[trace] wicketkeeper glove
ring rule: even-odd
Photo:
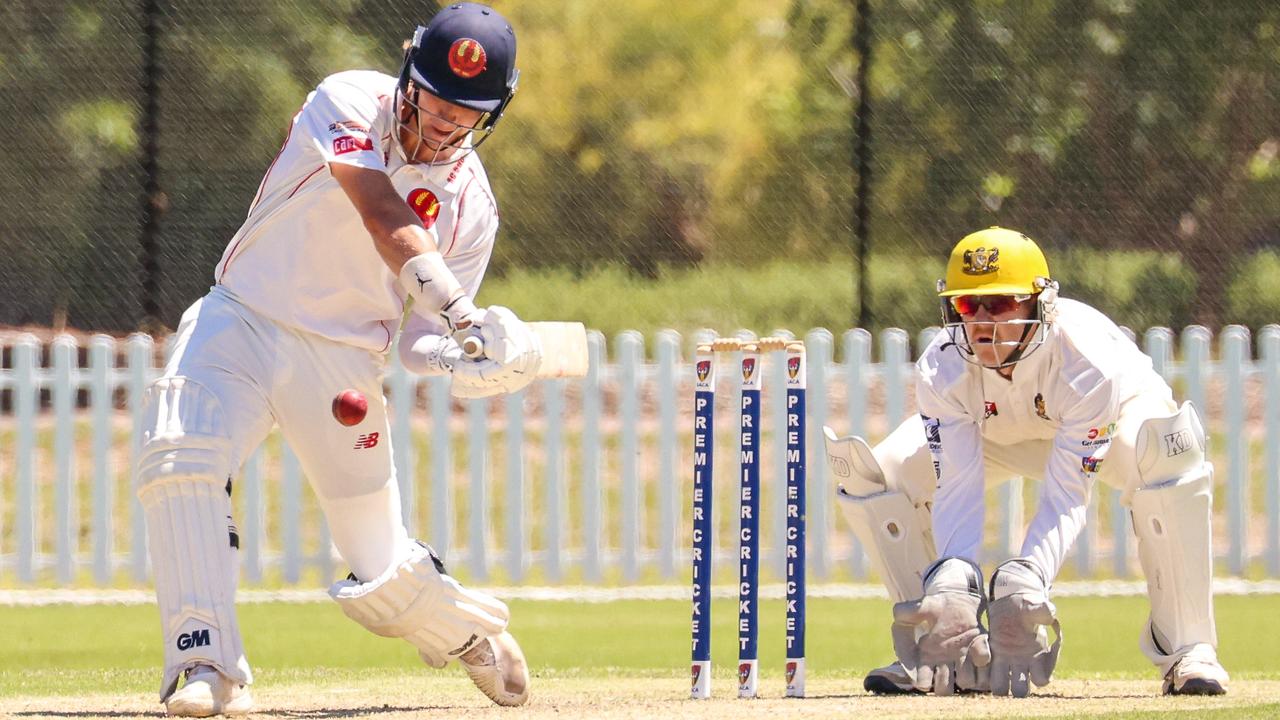
[[[1016,558],[999,565],[991,578],[989,614],[991,626],[990,642],[992,654],[990,681],[992,694],[1026,697],[1030,692],[1029,681],[1042,687],[1048,684],[1057,661],[1062,641],[1062,634],[1055,607],[1048,597],[1048,584],[1038,566],[1030,559]],[[1057,638],[1051,645],[1048,640],[1047,626],[1052,626]]]
[[[903,665],[915,673],[915,686],[918,690],[943,695],[953,694],[957,690],[986,690],[987,667],[991,660],[986,631],[980,619],[986,605],[980,568],[969,560],[953,557],[937,561],[924,575],[924,596],[918,600],[902,602],[894,606],[895,628],[895,648]],[[913,649],[908,638],[915,639]]]

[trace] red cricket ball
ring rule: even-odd
[[[339,423],[345,426],[353,426],[362,422],[366,415],[368,408],[368,402],[364,395],[355,389],[347,389],[338,394],[332,402],[332,414]]]

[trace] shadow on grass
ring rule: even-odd
[[[457,709],[451,706],[416,706],[412,707],[383,705],[378,707],[367,707],[299,710],[291,709],[261,708],[255,709],[252,714],[258,716],[289,718],[297,718],[307,720],[324,720],[330,718],[374,717],[384,714],[416,713]],[[134,711],[94,710],[60,711],[33,710],[13,712],[12,717],[94,718],[155,717],[165,717],[165,713],[161,711],[139,713]]]

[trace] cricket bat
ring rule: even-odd
[[[585,325],[579,322],[534,321],[526,323],[539,339],[542,350],[542,358],[537,373],[537,378],[571,378],[586,377],[589,367],[589,355]],[[463,355],[469,358],[481,357],[484,351],[482,338],[477,334],[468,334],[460,343]]]

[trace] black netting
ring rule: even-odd
[[[690,267],[758,266],[774,262],[845,266],[854,281],[855,134],[859,62],[868,61],[869,318],[874,325],[918,325],[933,320],[928,284],[950,245],[970,231],[995,222],[1021,228],[1042,241],[1067,295],[1084,296],[1130,325],[1244,322],[1255,326],[1280,319],[1280,16],[1276,3],[1114,0],[1023,2],[870,1],[868,53],[854,50],[854,2],[832,0],[576,3],[496,2],[520,34],[521,91],[484,157],[503,210],[503,230],[490,276],[561,267],[573,278],[615,264],[638,282]],[[402,42],[435,5],[364,0],[156,0],[73,2],[10,0],[0,7],[0,110],[6,147],[0,167],[0,324],[49,324],[118,331],[139,328],[150,305],[171,328],[184,307],[206,290],[224,245],[237,228],[295,110],[324,75],[353,66],[395,71]],[[810,298],[787,316],[799,330],[827,318]],[[158,188],[153,239],[146,226],[147,169]],[[146,72],[147,27],[155,28],[157,72]]]

